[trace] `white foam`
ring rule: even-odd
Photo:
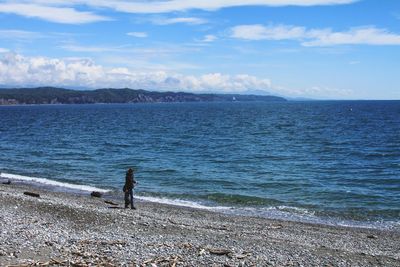
[[[73,184],[56,181],[44,178],[31,177],[6,173],[2,173],[1,172],[0,177],[9,179],[14,180],[24,181],[26,182],[37,183],[50,186],[61,187],[76,190],[83,191],[87,191],[91,192],[94,191],[103,192],[101,193],[109,192],[109,190],[102,189],[95,187],[84,185]]]
[[[137,196],[138,199],[150,202],[177,206],[194,208],[198,209],[209,210],[225,210],[232,209],[229,207],[225,207],[219,206],[215,207],[215,206],[212,207],[204,205],[201,204],[196,202],[178,199],[161,198],[144,196]]]
[[[315,212],[309,210],[304,208],[289,206],[281,205],[276,207],[276,210],[292,213],[296,214],[309,215],[314,216]]]
[[[287,206],[271,207],[243,207],[221,206],[208,206],[201,204],[197,202],[184,200],[180,199],[175,199],[158,197],[140,196],[135,196],[135,198],[145,201],[164,204],[184,207],[188,207],[198,209],[211,211],[220,212],[227,214],[250,216],[263,217],[273,219],[284,219],[294,221],[312,222],[317,223],[323,223],[319,218],[313,216],[313,213],[309,212],[305,209],[294,207]]]

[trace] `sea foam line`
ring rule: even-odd
[[[232,208],[230,207],[216,206],[209,206],[203,205],[197,202],[178,199],[161,198],[157,197],[139,196],[135,196],[135,198],[145,201],[150,202],[176,206],[193,208],[207,210],[228,210]]]
[[[32,177],[13,174],[5,173],[0,173],[0,177],[9,179],[13,180],[17,180],[26,182],[37,183],[52,186],[65,188],[82,191],[86,191],[90,192],[95,191],[105,193],[110,191],[108,190],[107,190],[91,186],[74,184],[56,181],[44,178]]]
[[[392,228],[393,226],[397,229],[400,225],[400,222],[390,222],[386,223],[372,222],[368,222],[327,218],[316,216],[313,211],[310,211],[306,209],[290,206],[264,207],[243,207],[221,206],[208,206],[197,202],[179,199],[175,199],[159,197],[141,196],[136,195],[135,198],[148,202],[159,203],[169,205],[192,208],[217,212],[220,212],[226,214],[246,216],[252,216],[270,219],[275,219],[295,222],[299,222],[329,225],[333,226],[356,227],[370,229]]]

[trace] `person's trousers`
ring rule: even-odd
[[[131,208],[134,208],[133,199],[133,189],[129,189],[131,190],[126,190],[125,193],[125,207],[126,209],[129,205],[130,203]]]

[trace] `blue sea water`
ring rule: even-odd
[[[109,194],[122,197],[121,192],[127,167],[134,167],[139,184],[136,189],[136,195],[144,199],[182,205],[189,205],[231,213],[318,222],[383,227],[400,225],[400,101],[335,101],[291,102],[279,103],[257,102],[209,103],[128,104],[17,106],[0,106],[0,169],[3,178],[34,177],[45,178],[36,182],[57,181],[62,183],[53,186],[76,184],[110,190]]]

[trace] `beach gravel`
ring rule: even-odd
[[[398,229],[374,229],[320,225],[223,214],[202,210],[145,202],[137,203],[137,210],[118,208],[123,206],[121,200],[118,206],[105,203],[105,199],[90,196],[47,191],[22,185],[8,185],[0,184],[0,219],[1,223],[0,240],[0,266],[327,266],[400,266],[400,233]],[[38,198],[23,193],[27,191],[39,194]]]

